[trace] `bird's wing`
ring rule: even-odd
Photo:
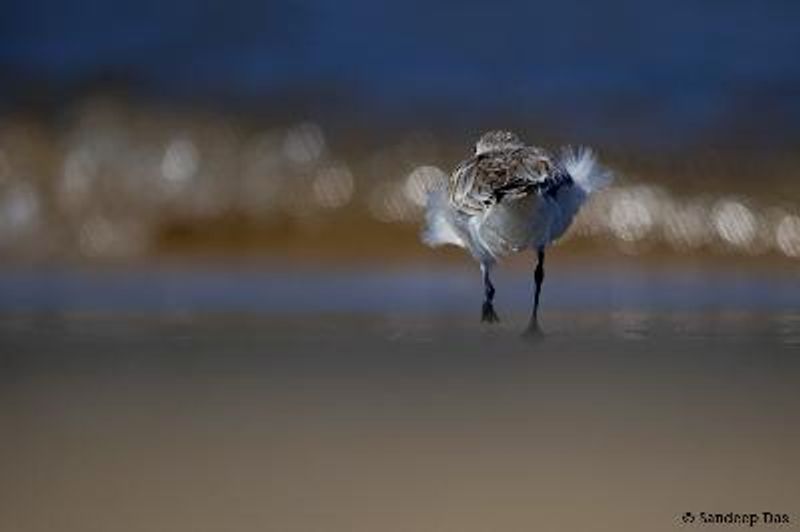
[[[451,176],[449,184],[449,196],[450,202],[454,208],[460,212],[467,214],[477,214],[483,211],[485,207],[484,203],[487,199],[486,192],[478,186],[478,174],[477,159],[473,157],[460,163]]]
[[[457,210],[467,214],[478,214],[504,199],[516,199],[532,194],[554,194],[561,186],[572,183],[569,175],[557,162],[542,150],[536,148],[529,147],[519,149],[493,152],[475,156],[461,163],[452,174],[450,182],[450,201]]]

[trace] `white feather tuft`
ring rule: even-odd
[[[426,225],[422,235],[422,239],[428,246],[435,247],[448,244],[465,247],[465,243],[459,235],[455,225],[454,214],[448,200],[447,193],[444,186],[436,187],[429,191],[428,196],[426,212]]]
[[[614,177],[613,173],[598,162],[592,149],[585,147],[579,147],[577,148],[568,148],[564,149],[561,155],[560,160],[574,181],[587,195],[599,189],[607,186],[612,182]]]

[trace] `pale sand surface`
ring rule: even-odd
[[[477,531],[676,530],[684,511],[790,513],[794,530],[800,522],[800,318],[791,312],[548,312],[545,322],[548,334],[536,343],[523,342],[517,334],[525,315],[515,312],[497,330],[476,325],[471,307],[461,314],[414,316],[408,313],[238,314],[170,314],[160,315],[25,313],[0,317],[0,530],[25,532],[198,531]]]

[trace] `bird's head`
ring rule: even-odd
[[[515,149],[524,147],[524,144],[517,135],[509,131],[499,130],[495,130],[483,134],[475,145],[475,154],[478,155],[485,153],[501,150]]]

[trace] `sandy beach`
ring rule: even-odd
[[[478,328],[471,316],[415,316],[399,313],[329,313],[288,316],[269,314],[83,315],[33,314],[4,315],[0,321],[2,380],[0,400],[1,437],[0,529],[25,531],[256,530],[308,531],[667,530],[690,526],[680,521],[684,512],[786,512],[792,521],[780,529],[797,528],[800,494],[800,392],[798,388],[800,321],[792,313],[736,313],[554,312],[548,315],[548,333],[537,342],[524,342],[516,333],[525,316],[518,312],[497,329]]]

